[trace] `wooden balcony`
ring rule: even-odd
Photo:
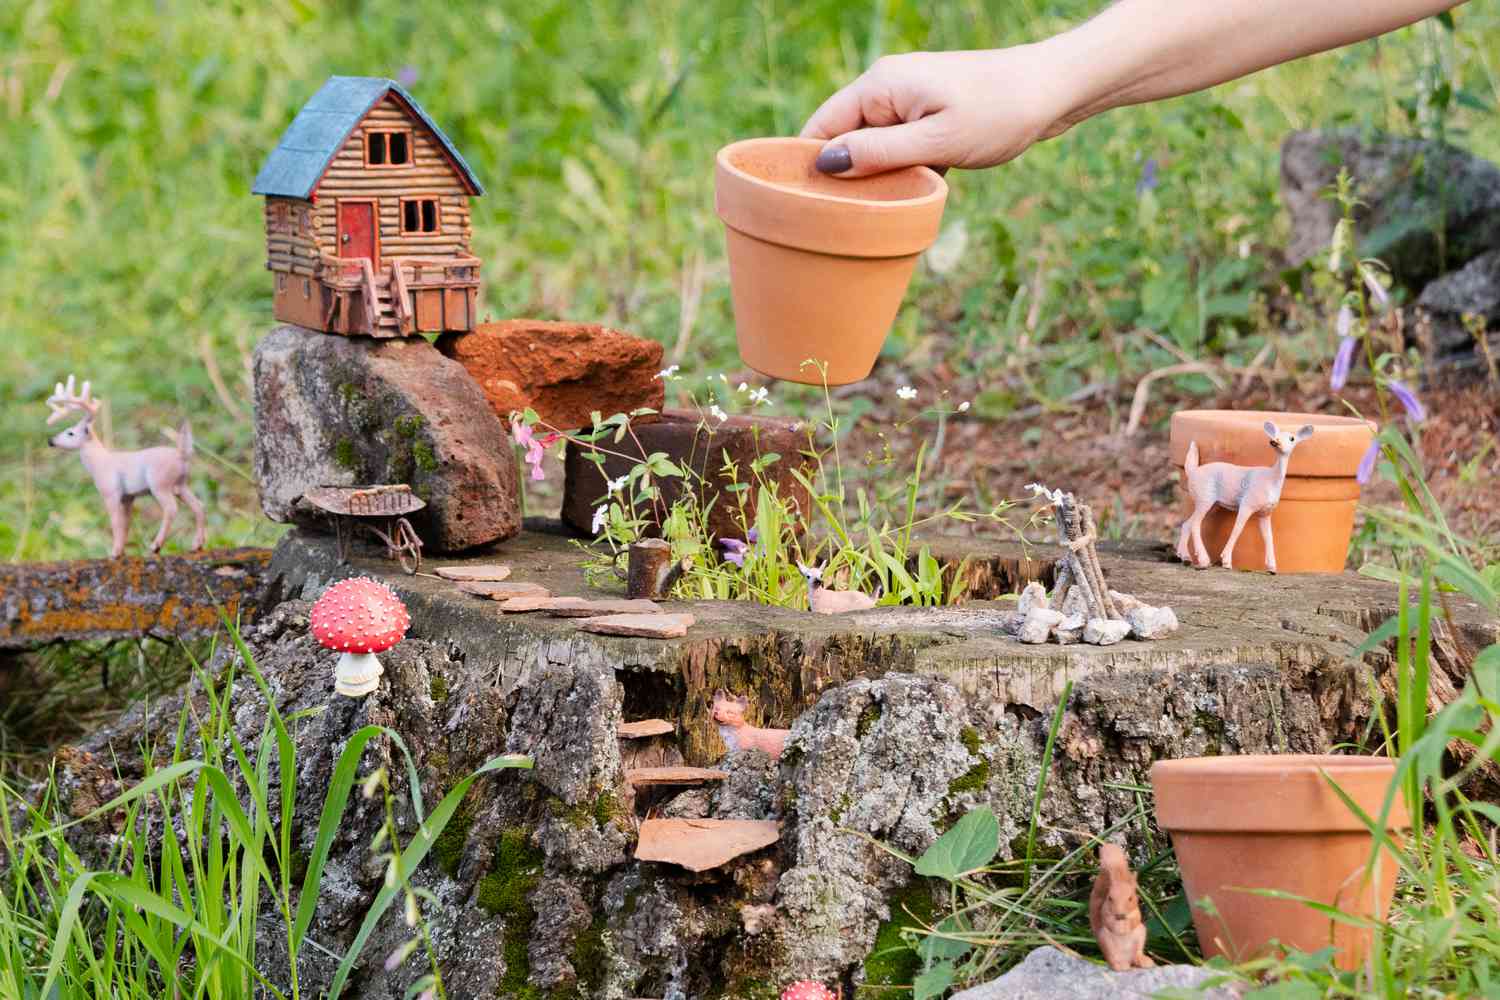
[[[441,258],[409,257],[384,257],[378,269],[366,258],[342,258],[323,254],[313,266],[311,276],[277,276],[276,318],[335,333],[390,338],[430,332],[462,332],[472,330],[478,322],[478,300],[481,259],[467,255]]]

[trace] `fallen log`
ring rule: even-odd
[[[165,639],[203,637],[220,627],[220,608],[232,619],[250,617],[271,556],[270,549],[237,548],[165,556],[38,563],[0,564],[0,649],[20,649],[55,641],[96,640],[149,637]]]

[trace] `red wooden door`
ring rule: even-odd
[[[354,201],[340,200],[338,206],[339,256],[347,258],[369,258],[374,266],[378,267],[378,246],[375,222],[375,204],[371,201]]]

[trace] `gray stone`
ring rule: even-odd
[[[1068,615],[1056,625],[1052,635],[1053,641],[1063,645],[1073,644],[1082,640],[1085,627],[1084,615],[1080,613],[1073,613]]]
[[[1041,583],[1033,581],[1025,586],[1019,596],[1016,611],[1024,618],[1034,609],[1038,608],[1045,609],[1049,608],[1049,599],[1045,588]]]
[[[1358,186],[1359,197],[1366,203],[1357,216],[1361,256],[1380,258],[1390,268],[1397,281],[1415,290],[1441,273],[1458,267],[1487,250],[1500,248],[1500,166],[1449,145],[1435,141],[1370,134],[1356,128],[1296,131],[1284,140],[1281,157],[1281,191],[1292,221],[1293,233],[1288,255],[1293,263],[1303,262],[1328,247],[1339,209],[1325,196],[1341,165],[1346,165]]]
[[[1089,611],[1088,601],[1081,586],[1070,586],[1060,610],[1067,616],[1079,615],[1087,619]]]
[[[1198,966],[1175,965],[1113,973],[1105,966],[1069,955],[1052,946],[1044,946],[1034,950],[1018,965],[995,981],[956,993],[950,1000],[1148,1000],[1164,990],[1188,990],[1202,1000],[1234,1000],[1244,994],[1241,989],[1224,981],[1233,979],[1224,973]]]
[[[1468,313],[1480,317],[1488,330],[1500,330],[1500,250],[1493,250],[1477,256],[1461,268],[1437,278],[1423,289],[1416,303],[1416,309],[1427,316],[1431,323],[1430,341],[1427,345],[1435,359],[1442,360],[1472,353],[1477,345],[1463,322],[1463,316]],[[1490,335],[1491,349],[1500,354],[1500,332]]]
[[[1064,621],[1064,615],[1060,612],[1051,610],[1044,607],[1033,607],[1027,614],[1018,634],[1018,638],[1022,643],[1033,644],[1045,643],[1054,629]]]
[[[1178,630],[1179,622],[1172,608],[1164,606],[1160,607],[1143,605],[1131,610],[1127,617],[1131,632],[1135,638],[1146,640],[1160,639]]]
[[[325,515],[295,508],[297,498],[314,486],[408,483],[428,506],[410,517],[429,552],[451,552],[510,538],[520,530],[519,486],[510,438],[467,372],[419,337],[381,340],[333,335],[282,324],[265,336],[254,350],[254,464],[263,510],[275,521],[299,520],[326,530]]]
[[[1102,646],[1113,645],[1123,640],[1131,631],[1132,627],[1129,622],[1102,618],[1089,620],[1084,628],[1083,641],[1088,644]]]

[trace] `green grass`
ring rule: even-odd
[[[0,433],[0,559],[100,555],[108,538],[103,514],[75,458],[46,449],[41,399],[70,370],[93,379],[108,402],[117,445],[151,444],[184,414],[194,422],[213,544],[265,542],[277,532],[260,517],[249,476],[248,350],[272,321],[258,202],[248,183],[296,110],[330,73],[417,74],[411,88],[476,166],[490,193],[475,204],[475,249],[484,259],[486,309],[497,317],[525,314],[609,321],[663,341],[672,359],[736,368],[721,237],[711,206],[711,156],[735,137],[795,131],[820,100],[881,52],[998,45],[1041,37],[1085,17],[1093,3],[790,2],[706,0],[472,6],[403,0],[234,6],[171,0],[21,0],[0,10]],[[922,272],[886,353],[914,367],[945,361],[983,386],[975,414],[993,416],[1034,398],[1056,399],[1096,379],[1136,375],[1173,358],[1131,331],[1149,325],[1188,354],[1252,355],[1265,335],[1250,314],[1249,294],[1275,281],[1267,260],[1286,235],[1276,200],[1278,142],[1289,129],[1334,121],[1409,129],[1402,106],[1434,72],[1492,109],[1500,63],[1500,11],[1477,3],[1458,10],[1456,34],[1427,23],[1384,40],[1298,63],[1202,95],[1106,115],[996,171],[954,177],[945,239],[964,250],[947,273]],[[1500,151],[1490,112],[1455,103],[1441,121],[1447,132],[1492,157]],[[1161,163],[1161,184],[1145,199],[1134,190],[1147,157]],[[809,397],[780,393],[795,408]]]

